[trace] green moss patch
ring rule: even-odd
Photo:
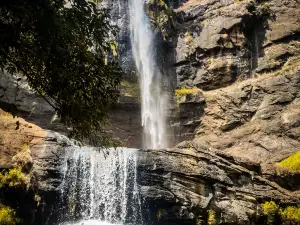
[[[300,151],[296,153],[285,159],[279,163],[277,164],[281,167],[289,169],[296,172],[300,173]]]

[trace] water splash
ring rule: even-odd
[[[84,221],[80,221],[75,223],[68,223],[63,225],[116,225],[114,224],[113,224],[101,221],[95,220],[82,220]]]
[[[153,51],[154,47],[153,43],[154,39],[149,20],[144,11],[144,0],[130,0],[130,11],[131,33],[131,39],[133,54],[136,66],[140,76],[141,101],[142,105],[142,124],[144,131],[144,148],[153,149],[169,147],[166,133],[166,118],[167,96],[164,94],[162,86],[162,77],[160,71],[155,63]]]
[[[92,148],[84,147],[85,148],[73,147],[67,150],[67,159],[64,168],[64,177],[61,189],[62,193],[63,216],[62,221],[68,221],[68,223],[61,223],[65,225],[83,225],[93,225],[128,224],[141,224],[141,204],[136,178],[137,157],[135,149],[120,148],[107,150],[107,154]]]

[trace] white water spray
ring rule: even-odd
[[[138,225],[142,224],[141,219],[141,201],[139,197],[136,168],[137,164],[137,155],[135,149],[120,148],[107,150],[107,155],[96,149],[86,147],[82,148],[74,146],[66,150],[67,151],[66,162],[64,168],[64,179],[61,187],[62,193],[62,225],[114,225],[133,224]]]
[[[142,124],[144,131],[144,148],[153,149],[164,148],[168,147],[168,142],[166,132],[166,122],[167,98],[162,89],[162,78],[154,59],[154,47],[153,43],[154,39],[149,20],[144,10],[144,0],[130,0],[130,11],[131,33],[131,39],[133,54],[138,72],[140,76],[141,101],[142,105]]]

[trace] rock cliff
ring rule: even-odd
[[[191,0],[183,2],[169,2],[153,1],[148,9],[153,25],[161,39],[161,44],[169,46],[165,57],[174,59],[169,65],[177,84],[176,98],[179,112],[180,140],[192,140],[184,144],[180,144],[174,149],[146,152],[141,152],[140,171],[142,192],[149,205],[153,221],[163,224],[175,224],[181,219],[192,224],[209,224],[209,213],[213,210],[216,224],[266,224],[266,221],[257,217],[261,212],[261,202],[273,200],[284,205],[299,203],[299,172],[286,170],[280,167],[278,163],[299,151],[300,89],[300,25],[299,21],[300,9],[300,1],[252,1],[242,0],[238,1]],[[277,224],[284,223],[278,219]]]

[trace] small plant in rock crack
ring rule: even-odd
[[[255,0],[257,1],[251,1],[247,4],[246,8],[251,15],[256,17],[259,20],[264,23],[269,19],[274,20],[275,20],[275,15],[273,11],[271,9],[269,4],[262,1]]]

